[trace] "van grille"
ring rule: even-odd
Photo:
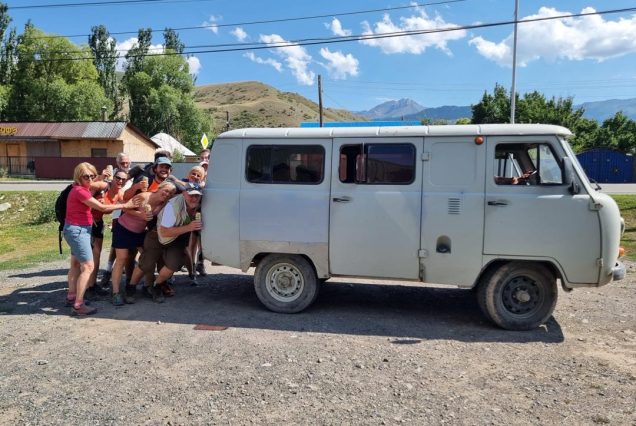
[[[461,199],[457,198],[449,198],[448,201],[448,213],[451,214],[460,214],[461,212]]]

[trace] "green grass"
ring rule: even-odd
[[[12,206],[9,210],[0,213],[0,270],[25,268],[40,263],[64,259],[68,259],[70,252],[68,245],[63,241],[63,255],[59,255],[57,224],[54,212],[54,204],[59,192],[48,192],[27,191],[23,192],[0,192],[0,204],[9,202]],[[626,251],[626,258],[636,262],[636,195],[613,195],[618,204],[622,215],[625,220],[626,229],[621,242]],[[105,230],[104,248],[110,247],[111,232]]]
[[[620,244],[625,248],[626,253],[625,258],[632,261],[636,261],[636,195],[612,195],[620,209],[621,215],[625,221],[625,231]]]
[[[70,250],[66,242],[62,241],[63,254],[59,255],[58,238],[58,224],[55,218],[54,207],[55,201],[59,193],[50,191],[44,192],[33,191],[15,192],[0,192],[0,204],[11,203],[11,208],[0,213],[0,270],[26,268],[44,262],[49,262],[57,260],[68,259]],[[104,247],[110,247],[110,232],[106,231]]]

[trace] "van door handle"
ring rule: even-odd
[[[333,200],[333,202],[343,203],[351,201],[351,198],[347,196],[343,196],[341,197],[335,197],[331,200]]]
[[[508,202],[504,200],[498,200],[494,201],[488,201],[488,205],[493,206],[504,206],[508,205]]]

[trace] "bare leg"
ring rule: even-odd
[[[95,285],[96,281],[97,274],[99,270],[100,264],[100,258],[102,250],[103,244],[103,239],[99,238],[93,238],[93,242],[92,247],[94,268],[93,272],[92,272],[88,283],[88,287],[91,287]]]
[[[80,271],[80,264],[75,256],[71,256],[71,262],[70,267],[68,273],[68,279],[69,293],[77,294],[77,279],[79,275]]]
[[[87,287],[88,281],[94,269],[94,264],[92,260],[79,264],[79,274],[77,278],[76,284],[77,290],[76,302],[83,301],[85,292]]]
[[[112,283],[112,291],[113,295],[118,294],[120,290],[121,275],[126,264],[128,257],[129,249],[122,249],[116,248],[116,258],[113,267],[112,275],[111,279]]]

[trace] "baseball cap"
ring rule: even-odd
[[[185,186],[184,191],[191,195],[202,195],[202,190],[200,186],[198,184],[194,183],[189,183]]]
[[[155,166],[162,165],[160,164],[165,164],[171,166],[172,166],[171,160],[169,158],[165,157],[159,157],[155,162]]]

